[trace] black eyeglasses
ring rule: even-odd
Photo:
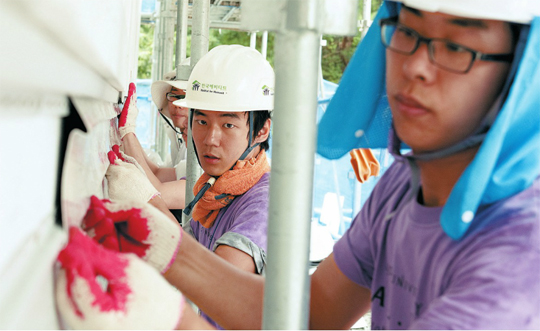
[[[169,91],[166,95],[167,100],[171,102],[173,102],[177,100],[181,100],[185,98],[186,97],[185,95],[181,95],[170,92]]]
[[[471,68],[474,62],[479,60],[486,61],[511,62],[513,58],[514,54],[485,54],[462,45],[458,44],[446,39],[424,37],[414,30],[402,24],[397,22],[397,17],[392,17],[378,21],[381,27],[381,38],[382,42],[386,48],[398,53],[408,55],[412,55],[418,48],[422,42],[427,44],[430,62],[436,66],[451,72],[460,73],[467,73]]]

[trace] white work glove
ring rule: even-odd
[[[114,145],[108,155],[110,165],[106,173],[106,177],[108,181],[108,188],[109,198],[114,201],[122,201],[124,200],[142,202],[147,202],[153,198],[160,194],[157,190],[151,183],[141,166],[132,158],[126,155],[120,151],[118,145]]]
[[[59,313],[71,329],[174,329],[179,325],[184,311],[185,301],[181,293],[173,287],[154,269],[132,254],[123,254],[109,250],[96,243],[77,228],[72,226],[69,231],[69,242],[56,258],[61,267],[56,279],[56,301]]]
[[[128,133],[135,133],[136,124],[136,120],[138,115],[138,109],[136,104],[137,100],[136,91],[136,87],[134,83],[130,83],[129,88],[128,95],[119,118],[118,128],[120,135],[121,140]]]
[[[178,223],[174,222],[156,208],[147,203],[123,202],[114,203],[107,200],[103,201],[92,195],[90,205],[82,223],[83,229],[95,240],[111,250],[127,253],[134,253],[154,267],[161,273],[165,273],[175,260],[181,240],[182,231]]]

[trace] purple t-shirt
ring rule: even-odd
[[[198,222],[191,219],[189,223],[190,228],[184,229],[192,234],[198,242],[212,251],[215,251],[219,245],[226,245],[240,250],[253,257],[256,268],[256,273],[264,276],[266,264],[267,234],[268,205],[269,201],[269,182],[270,174],[266,173],[261,178],[251,189],[241,196],[237,197],[226,207],[220,210],[214,223],[210,228],[206,229]],[[200,316],[202,316],[213,325],[219,328],[221,328],[202,311]]]
[[[410,170],[406,164],[397,161],[384,174],[347,232],[334,246],[334,258],[340,270],[352,281],[371,290],[372,329],[540,329],[540,179],[536,180],[531,187],[509,198],[480,208],[468,231],[460,241],[454,241],[444,233],[439,221],[442,207],[426,207],[418,203],[416,199],[408,199]],[[396,214],[388,220],[388,215],[397,210]]]

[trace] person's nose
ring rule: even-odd
[[[180,128],[184,130],[187,128],[188,122],[188,118],[186,117],[182,117],[180,123]]]
[[[183,128],[187,128],[189,115],[189,110],[185,108],[181,107],[180,106],[181,124]]]
[[[207,131],[205,137],[204,141],[205,145],[210,146],[219,146],[220,141],[221,137],[221,131],[218,127],[214,126],[210,126]]]
[[[431,62],[429,52],[429,48],[427,43],[422,42],[413,54],[409,55],[404,55],[407,57],[403,63],[403,71],[405,75],[409,80],[413,81],[418,80],[425,83],[431,83],[435,77],[437,69],[435,65]]]

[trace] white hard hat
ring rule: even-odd
[[[172,104],[195,109],[232,112],[239,111],[272,110],[274,95],[274,71],[266,59],[255,49],[239,45],[222,45],[214,48],[201,58],[195,66],[190,76],[185,99],[176,101]]]
[[[534,16],[540,16],[540,1],[538,0],[440,0],[392,0],[390,1],[400,2],[409,7],[431,12],[439,12],[457,16],[482,19],[487,19],[505,21],[523,24],[530,24]]]
[[[151,91],[152,99],[160,111],[165,108],[167,104],[166,93],[170,91],[172,87],[183,90],[186,90],[187,86],[187,81],[183,80],[176,80],[176,70],[164,74],[163,80],[156,81],[152,83],[151,87]],[[187,58],[181,62],[181,65],[189,65],[190,62],[190,58]]]

